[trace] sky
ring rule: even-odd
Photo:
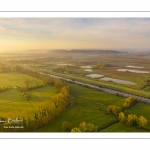
[[[66,49],[99,49],[122,50],[150,50],[150,18],[0,18],[0,51],[8,52],[7,51],[37,50]]]

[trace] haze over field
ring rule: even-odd
[[[149,50],[150,44],[150,19],[148,18],[88,18],[0,18],[0,51],[2,52],[27,50],[46,49],[106,49],[127,50],[131,49],[134,50]]]

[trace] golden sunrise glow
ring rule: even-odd
[[[0,18],[0,51],[13,51],[18,50],[55,49],[105,49],[148,49],[150,46],[150,35],[148,34],[150,31],[150,19],[126,19],[98,18],[79,18],[81,19],[73,18],[65,18],[55,19],[49,18],[43,19],[45,18],[21,19],[8,19]]]

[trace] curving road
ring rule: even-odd
[[[147,98],[131,94],[123,92],[117,91],[118,90],[114,90],[107,88],[103,88],[98,86],[85,83],[69,79],[53,75],[40,72],[40,74],[48,75],[48,76],[56,78],[69,82],[84,86],[92,88],[97,90],[101,90],[101,91],[113,94],[117,95],[115,94],[125,97],[133,97],[137,99],[139,101],[144,102],[150,104],[150,98]]]

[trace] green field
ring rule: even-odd
[[[148,74],[141,74],[139,73],[125,72],[118,71],[116,70],[121,68],[113,69],[112,70],[110,66],[109,68],[102,70],[97,71],[97,73],[105,75],[108,77],[114,78],[122,80],[131,81],[129,82],[133,82],[136,84],[134,85],[129,85],[114,83],[112,84],[121,85],[125,87],[129,87],[135,89],[141,89],[146,83],[145,81],[149,79],[150,75]]]
[[[40,87],[29,91],[31,95],[31,96],[30,100],[26,100],[23,95],[24,94],[20,92],[16,89],[11,89],[0,93],[0,110],[1,108],[0,114],[1,118],[6,113],[16,111],[20,112],[24,110],[29,108],[33,108],[38,102],[41,102],[45,100],[50,100],[53,95],[57,92],[55,87],[53,86],[43,86],[45,87]]]
[[[63,83],[69,85],[70,89],[70,93],[72,101],[73,102],[71,106],[66,108],[63,112],[48,124],[45,126],[35,131],[36,132],[62,132],[61,126],[62,122],[67,121],[72,123],[72,128],[77,126],[82,122],[91,123],[98,127],[98,132],[144,132],[146,131],[135,127],[127,126],[119,122],[118,121],[117,117],[113,115],[106,112],[107,107],[110,105],[116,105],[122,107],[125,100],[125,98],[120,96],[114,95],[96,90],[77,85],[65,82]],[[24,97],[22,92],[20,92],[17,88],[13,88],[9,90],[0,93],[0,110],[1,108],[0,117],[1,117],[10,112],[21,112],[25,110],[34,108],[36,104],[45,100],[51,100],[52,96],[57,93],[57,89],[53,86],[48,85],[44,86],[30,90],[29,91],[32,97],[28,100]],[[5,83],[8,85],[15,86],[23,84],[25,78],[32,80],[31,85],[37,84],[35,83],[39,81],[39,84],[42,84],[42,81],[30,76],[22,74],[15,72],[5,74],[7,78],[5,78],[3,73],[3,84]],[[137,115],[138,117],[142,115],[148,120],[148,126],[150,126],[150,118],[148,114],[150,109],[148,104],[138,103],[136,105],[124,111],[126,115],[131,113]],[[8,76],[12,79],[7,80]],[[19,79],[17,83],[17,78]]]
[[[0,73],[0,87],[7,87],[11,86],[9,87],[21,86],[25,86],[25,80],[29,80],[30,81],[29,86],[30,88],[30,86],[34,86],[38,84],[39,85],[43,85],[43,81],[39,79],[35,78],[25,74],[23,74],[16,72],[11,72],[7,73]]]
[[[62,122],[67,121],[72,123],[73,127],[77,127],[81,122],[92,123],[100,128],[105,128],[105,126],[106,126],[112,123],[112,122],[116,122],[118,120],[115,117],[115,116],[108,115],[104,113],[97,110],[95,110],[91,108],[79,106],[75,106],[67,109],[63,112],[50,123],[42,128],[41,128],[35,131],[38,132],[62,132],[61,126]]]
[[[150,109],[150,105],[142,103],[138,103],[132,107],[131,108],[126,110],[125,113],[128,114],[134,114],[138,116],[138,117],[141,116],[145,117],[148,121],[147,124],[150,130],[150,114],[149,116]]]
[[[150,92],[150,86],[148,86],[143,90],[146,91]]]
[[[150,98],[150,93],[146,91],[136,89],[128,87],[124,87],[120,85],[116,85],[109,82],[104,82],[100,80],[98,81],[97,79],[93,79],[87,78],[83,76],[84,77],[77,77],[72,75],[57,73],[56,72],[43,70],[43,72],[58,76],[74,80],[84,82],[82,83],[86,83],[99,86],[102,87],[104,87],[120,91],[125,92],[139,96]]]
[[[72,96],[73,105],[70,107],[69,107],[64,111],[50,123],[44,127],[40,129],[37,130],[37,132],[60,132],[62,131],[61,127],[61,123],[65,121],[71,122],[73,126],[73,127],[77,127],[81,122],[92,123],[97,126],[98,126],[99,130],[105,128],[111,124],[117,122],[117,118],[115,116],[106,113],[106,109],[108,106],[113,104],[121,107],[124,102],[125,98],[117,96],[102,92],[87,88],[73,84],[69,84],[70,88],[70,92]]]
[[[111,82],[112,85],[118,85],[123,87],[127,87],[135,89],[139,89],[143,88],[143,87],[146,83],[146,82],[149,78],[150,77],[149,74],[134,73],[130,72],[123,72],[116,70],[119,69],[123,68],[127,69],[140,70],[149,70],[149,66],[148,68],[137,69],[124,67],[128,64],[127,63],[122,65],[123,66],[118,66],[120,65],[120,61],[119,64],[117,62],[114,66],[110,66],[103,69],[94,69],[90,68],[93,70],[92,72],[84,71],[86,69],[82,68],[68,67],[68,71],[67,75],[73,76],[81,78],[85,78],[85,75],[93,73],[100,74],[102,74],[106,76],[107,77],[114,78],[122,80],[130,81],[135,83],[134,85],[124,84],[119,83]],[[48,71],[52,71],[53,69],[51,68],[54,68],[49,66],[42,69],[46,69]],[[110,83],[107,81],[98,81],[101,79],[97,79],[97,82],[108,83]],[[58,67],[55,68],[62,67],[66,67],[64,66],[58,66],[57,63],[57,61],[55,65]],[[54,71],[54,72],[61,73],[63,72],[58,71]],[[139,66],[142,64],[134,64]],[[143,67],[143,64],[142,65]],[[65,75],[65,72],[64,73]]]
[[[120,122],[115,124],[114,124],[111,126],[110,126],[107,128],[103,130],[100,131],[102,132],[145,132],[145,130],[137,128],[132,126],[128,126]]]
[[[118,121],[117,117],[113,115],[107,113],[106,110],[109,105],[113,105],[122,106],[124,102],[125,98],[98,91],[80,86],[79,85],[69,84],[72,97],[73,101],[73,106],[69,107],[58,116],[51,122],[47,125],[44,127],[37,130],[35,131],[38,132],[62,132],[61,126],[62,122],[67,121],[71,123],[73,127],[78,127],[78,125],[82,122],[91,123],[97,126],[98,126],[98,131],[101,132],[146,132],[146,130],[140,129],[136,127],[130,126],[128,126]],[[146,113],[150,110],[149,105],[141,103],[137,103],[136,105],[126,110],[125,112],[126,116],[129,113],[135,114],[139,116],[143,115],[148,121],[148,126],[150,126],[150,120],[149,122],[150,117],[148,117],[148,113]]]
[[[133,88],[137,89],[141,89],[146,83],[145,81],[149,79],[149,74],[144,74],[128,72],[121,72],[116,70],[120,68],[118,67],[119,68],[115,67],[116,68],[112,67],[108,67],[107,69],[91,69],[94,71],[90,72],[84,71],[84,69],[69,69],[70,72],[69,73],[70,75],[74,75],[80,77],[84,76],[88,74],[93,74],[93,73],[105,75],[105,77],[109,77],[122,80],[133,82],[136,84],[134,85],[129,85],[123,84],[112,82],[111,84],[117,85],[121,85],[125,87],[129,87],[135,89]],[[101,80],[101,82],[107,83],[107,81],[103,81]],[[97,79],[98,82],[100,79]],[[89,79],[91,79],[90,77]]]

